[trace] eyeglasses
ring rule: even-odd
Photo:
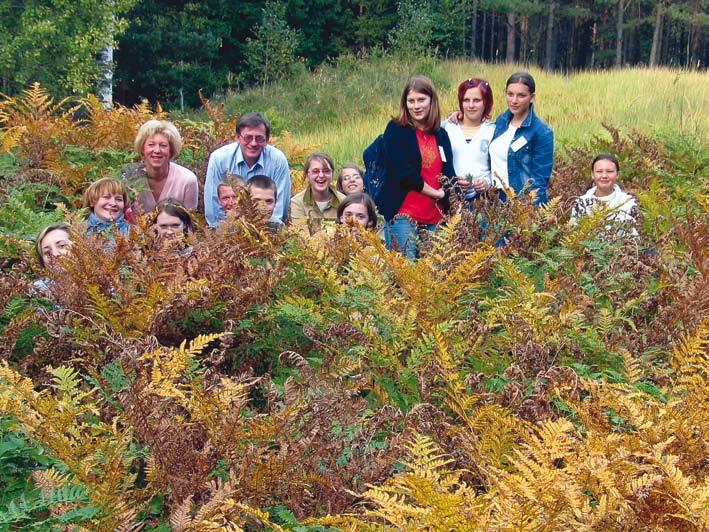
[[[332,170],[328,168],[324,169],[312,169],[308,171],[309,174],[314,176],[321,175],[321,174],[325,176],[332,175]]]
[[[254,141],[258,144],[265,144],[267,141],[266,137],[261,135],[242,135],[241,137],[245,143],[249,144]]]
[[[344,182],[354,181],[362,178],[363,177],[359,174],[354,174],[350,175],[344,175],[341,177],[341,181]]]

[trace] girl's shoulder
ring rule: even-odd
[[[481,131],[485,131],[494,130],[496,126],[494,121],[487,119],[482,121],[481,126]]]

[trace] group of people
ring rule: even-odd
[[[216,150],[209,157],[204,188],[204,212],[207,225],[216,229],[227,220],[240,217],[239,195],[245,192],[261,218],[275,231],[287,223],[296,225],[318,220],[356,224],[367,229],[381,229],[388,248],[397,249],[412,259],[417,258],[420,233],[437,229],[448,209],[451,190],[456,190],[473,210],[476,199],[494,189],[504,202],[507,193],[533,194],[536,205],[546,204],[554,157],[554,137],[551,128],[534,112],[536,82],[528,72],[517,72],[508,78],[505,87],[507,109],[492,122],[493,92],[488,82],[474,77],[463,81],[458,88],[459,109],[443,120],[438,96],[430,78],[414,75],[403,89],[397,114],[387,125],[381,138],[384,178],[371,197],[366,191],[367,175],[356,163],[344,163],[334,184],[335,163],[326,153],[316,152],[307,158],[302,172],[308,186],[292,197],[290,166],[284,153],[270,143],[271,125],[259,112],[246,113],[237,123],[235,141]],[[161,237],[190,233],[195,227],[191,212],[198,208],[199,184],[195,173],[175,162],[182,145],[180,134],[173,124],[164,120],[151,120],[140,126],[134,145],[142,160],[127,179],[105,177],[91,184],[84,194],[84,204],[88,209],[87,232],[128,234],[137,214],[152,212],[156,233]],[[611,154],[601,154],[592,162],[593,187],[577,201],[572,214],[573,221],[602,205],[611,209],[617,220],[631,219],[635,201],[618,187],[619,163]],[[36,241],[41,264],[68,252],[70,241],[68,226],[61,224],[43,229]],[[128,186],[132,181],[140,190],[133,202],[129,203]]]

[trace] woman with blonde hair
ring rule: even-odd
[[[172,161],[179,155],[182,145],[182,141],[179,132],[171,122],[164,120],[150,120],[141,126],[136,136],[134,144],[135,150],[142,158],[142,170],[143,188],[135,202],[145,212],[153,211],[158,203],[168,198],[176,199],[189,209],[193,210],[197,209],[199,189],[196,175],[188,169]]]

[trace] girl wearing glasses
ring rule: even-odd
[[[304,166],[304,175],[308,184],[305,190],[297,194],[291,199],[290,214],[291,220],[295,223],[313,220],[337,220],[337,209],[342,201],[346,196],[332,185],[334,162],[329,156],[321,152],[316,152],[309,156]]]
[[[356,163],[345,163],[342,167],[338,178],[336,187],[338,191],[348,196],[352,194],[364,191],[363,171]]]

